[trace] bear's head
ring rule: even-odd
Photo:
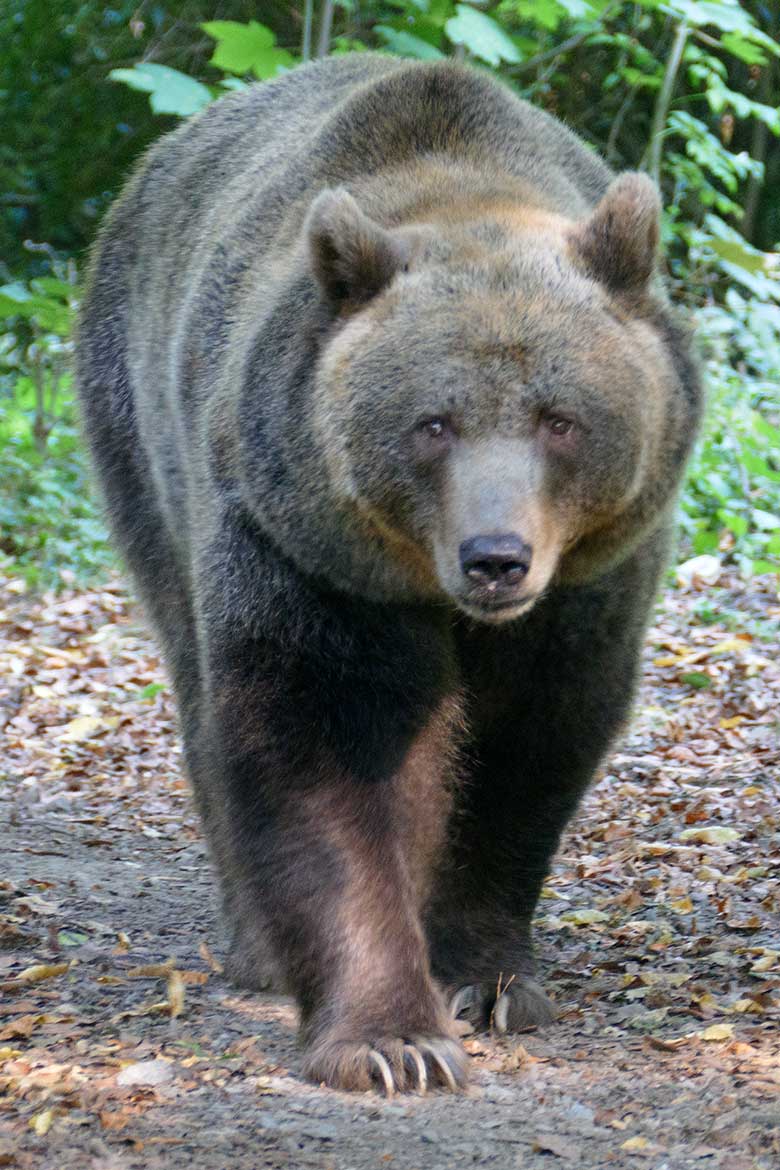
[[[674,493],[694,429],[696,409],[684,339],[676,332],[655,276],[660,212],[655,184],[638,173],[617,177],[593,211],[578,221],[502,199],[454,206],[414,223],[388,228],[371,219],[345,189],[325,190],[310,208],[306,228],[311,266],[333,321],[316,370],[313,415],[334,506],[350,509],[386,560],[383,580],[396,582],[399,596],[450,600],[473,618],[496,623],[521,615],[552,583],[589,581],[622,559],[658,522]]]

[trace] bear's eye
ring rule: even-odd
[[[451,436],[453,432],[452,423],[447,418],[441,417],[433,417],[418,423],[417,431],[428,439],[436,441],[445,439]]]
[[[426,460],[446,452],[455,437],[455,429],[451,420],[444,416],[434,416],[421,421],[414,427],[414,442],[418,454]]]
[[[543,424],[549,433],[558,438],[571,434],[575,427],[575,423],[572,419],[559,415],[550,413],[544,416],[542,420]]]

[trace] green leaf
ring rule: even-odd
[[[384,25],[375,25],[373,31],[381,36],[390,50],[400,56],[426,60],[444,59],[444,54],[432,44],[410,33]]]
[[[515,44],[498,24],[490,17],[465,4],[456,4],[457,15],[449,19],[445,25],[445,32],[451,42],[462,45],[476,57],[495,67],[502,61],[517,63],[521,60],[520,54]]]
[[[682,682],[696,689],[701,689],[708,688],[712,685],[712,681],[708,675],[700,672],[690,672],[680,676]]]
[[[724,509],[719,509],[717,514],[722,523],[726,527],[737,537],[744,536],[748,531],[749,526],[747,521],[744,517],[728,511]]]
[[[81,932],[75,931],[62,930],[58,932],[57,939],[59,944],[64,947],[69,947],[80,946],[89,941],[89,936]]]
[[[143,700],[152,700],[160,693],[165,690],[165,685],[161,683],[149,683],[137,693],[137,698]]]
[[[43,331],[65,337],[69,334],[73,323],[74,310],[71,306],[51,297],[32,292],[19,282],[0,286],[0,319],[18,316],[31,320]]]
[[[763,46],[776,55],[780,55],[780,45],[756,25],[752,17],[739,3],[728,0],[670,0],[670,4],[660,5],[663,10],[681,15],[689,24],[699,27],[714,27],[726,34],[731,33],[739,35],[744,39]]]
[[[563,17],[562,5],[555,0],[512,0],[511,11],[517,14],[521,21],[528,21],[549,31],[555,31],[560,24]]]
[[[720,43],[723,49],[750,65],[764,65],[767,61],[766,54],[755,44],[736,33],[726,33],[720,37]]]
[[[581,19],[594,16],[593,6],[585,0],[557,0],[557,3],[566,11],[570,18],[575,19]]]
[[[24,284],[18,281],[0,285],[0,295],[9,299],[15,303],[19,303],[31,299],[31,294]]]
[[[109,74],[110,79],[120,81],[137,90],[149,93],[151,107],[154,113],[188,116],[197,113],[214,99],[206,86],[175,69],[152,63],[141,63],[130,69],[114,69]]]
[[[743,450],[742,455],[742,463],[745,470],[755,477],[764,478],[774,482],[780,482],[780,472],[776,472],[764,458],[752,452]]]
[[[752,426],[756,431],[772,443],[777,445],[778,451],[780,451],[780,428],[773,426],[757,411],[752,411],[751,416]]]
[[[276,46],[276,37],[271,29],[255,21],[245,24],[233,21],[213,21],[202,24],[201,28],[218,43],[210,64],[234,74],[243,75],[252,71],[260,80],[274,77],[280,69],[291,67],[296,62],[290,53]]]
[[[247,24],[233,21],[214,21],[201,24],[201,28],[217,42],[217,47],[211,59],[211,63],[220,68],[236,74],[245,74],[251,70],[256,60],[275,44],[275,35],[269,28],[255,21],[251,21]]]
[[[780,529],[780,516],[771,513],[758,508],[752,508],[752,520],[755,526],[763,531],[775,531]]]
[[[718,533],[711,530],[704,530],[699,532],[694,536],[693,543],[694,552],[698,554],[707,553],[712,553],[717,550],[719,541]]]
[[[766,259],[765,255],[750,247],[747,243],[743,244],[734,241],[711,238],[708,242],[708,246],[722,258],[750,273],[762,272],[767,270]]]
[[[421,13],[427,13],[429,6],[429,0],[391,0],[391,5],[404,11],[410,11],[413,9]]]
[[[73,285],[65,281],[52,277],[45,276],[36,278],[31,281],[31,287],[34,291],[42,293],[46,295],[59,297],[65,300],[69,300],[77,295],[77,288]]]
[[[291,54],[283,49],[275,47],[258,56],[252,67],[253,74],[260,80],[268,80],[289,69],[295,65],[295,60]]]

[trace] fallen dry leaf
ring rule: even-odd
[[[725,826],[702,826],[684,830],[680,835],[681,841],[693,841],[706,844],[723,844],[739,840],[741,835],[736,829]]]
[[[25,969],[12,979],[0,983],[0,988],[9,990],[50,979],[65,973],[70,967],[70,963],[61,963],[59,964],[35,964]]]
[[[170,974],[174,966],[174,960],[170,959],[163,963],[155,963],[137,966],[129,969],[124,973],[126,977],[131,979],[140,978],[167,978]]]
[[[185,985],[181,974],[175,970],[171,970],[168,975],[167,984],[167,1001],[171,1018],[176,1018],[181,1014],[184,1008],[185,996]]]
[[[55,1116],[55,1111],[52,1107],[33,1116],[30,1120],[29,1125],[38,1137],[43,1137],[48,1133],[53,1123]]]
[[[620,1148],[627,1152],[636,1152],[645,1150],[651,1145],[647,1138],[640,1136],[634,1136],[621,1144]]]
[[[90,738],[97,734],[112,729],[118,725],[118,718],[102,718],[94,716],[79,716],[70,721],[62,732],[55,737],[56,741],[70,743],[80,742]]]
[[[224,970],[223,965],[215,958],[207,944],[205,942],[201,942],[198,949],[200,955],[209,966],[214,973],[218,974],[222,974]]]
[[[733,1038],[734,1026],[731,1024],[715,1024],[697,1033],[699,1039],[710,1042],[727,1040]]]

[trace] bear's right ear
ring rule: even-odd
[[[357,308],[377,295],[406,263],[409,253],[409,242],[382,227],[364,213],[345,188],[325,189],[315,199],[308,213],[305,228],[313,271],[328,302],[336,310],[351,307]]]

